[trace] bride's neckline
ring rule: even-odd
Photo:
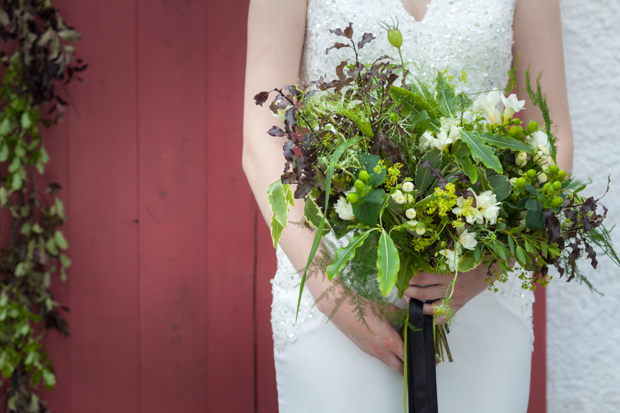
[[[423,16],[420,20],[417,20],[406,8],[402,1],[403,0],[394,0],[399,6],[404,13],[412,22],[417,23],[424,23],[426,20],[432,5],[437,0],[431,0],[426,6],[426,10]]]

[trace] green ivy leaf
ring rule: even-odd
[[[45,245],[46,248],[49,253],[55,256],[58,255],[58,250],[54,239],[53,237],[48,239]]]
[[[68,268],[72,265],[72,261],[71,260],[66,254],[62,253],[59,255],[60,262],[63,268]]]
[[[6,136],[11,133],[14,127],[9,117],[5,117],[0,124],[0,136]]]
[[[21,124],[22,128],[26,130],[30,128],[32,125],[32,121],[28,112],[24,112],[21,117]]]
[[[63,234],[60,230],[56,230],[54,237],[56,245],[61,249],[64,250],[68,249],[68,244]]]
[[[337,249],[336,252],[334,261],[327,268],[327,275],[330,281],[345,267],[348,261],[354,258],[357,248],[363,245],[365,241],[372,231],[372,229],[361,234],[354,236],[350,239],[349,244],[345,247]]]
[[[47,389],[51,391],[53,391],[56,383],[56,378],[54,374],[50,371],[44,368],[43,373],[43,378],[44,384]]]
[[[395,246],[393,241],[385,230],[383,230],[379,239],[378,254],[377,267],[379,271],[378,278],[381,288],[383,296],[387,296],[391,291],[395,285],[399,270],[400,262],[398,251]]]
[[[14,191],[15,190],[21,189],[23,183],[21,175],[19,173],[14,173],[12,176],[11,187]]]
[[[5,206],[7,204],[8,200],[8,193],[7,189],[3,186],[1,187],[0,188],[0,204],[1,206]]]
[[[503,171],[501,163],[490,147],[486,145],[477,133],[465,131],[461,130],[461,136],[463,140],[469,147],[474,157],[478,159],[488,168],[492,169],[501,174]]]

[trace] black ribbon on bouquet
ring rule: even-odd
[[[409,323],[418,330],[414,331],[410,328],[406,328],[407,334],[407,374],[409,413],[438,413],[437,391],[435,363],[435,350],[433,334],[434,322],[433,317],[423,314],[423,302],[411,298],[409,305]]]

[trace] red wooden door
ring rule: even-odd
[[[67,90],[73,104],[65,123],[46,133],[46,144],[51,155],[50,178],[60,183],[69,218],[67,229],[73,263],[67,285],[54,280],[57,298],[72,309],[67,316],[73,333],[67,340],[53,335],[46,341],[58,374],[57,392],[44,394],[55,413],[212,412],[245,412],[274,413],[277,409],[270,322],[270,279],[275,271],[275,255],[265,226],[257,211],[241,168],[242,98],[248,0],[108,0],[56,0],[66,21],[84,34],[77,53],[89,64],[85,83],[72,85]],[[538,374],[532,394],[536,412],[544,412],[544,375]],[[544,336],[537,332],[537,360],[533,370],[544,369]],[[544,311],[537,310],[536,325],[544,320]]]

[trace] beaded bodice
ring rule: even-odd
[[[335,68],[343,60],[354,58],[350,49],[331,50],[326,56],[326,49],[342,39],[329,32],[329,29],[344,28],[352,21],[355,32],[355,41],[359,40],[364,32],[371,32],[377,38],[360,50],[360,61],[371,62],[383,55],[391,56],[393,61],[398,62],[398,53],[388,42],[385,31],[379,25],[379,20],[392,21],[397,19],[404,39],[402,50],[405,61],[410,63],[409,69],[430,84],[435,77],[438,70],[447,70],[449,74],[459,76],[463,70],[468,74],[467,82],[458,84],[467,94],[505,87],[512,62],[512,48],[513,38],[512,23],[516,0],[432,0],[423,21],[418,22],[406,11],[400,0],[308,0],[306,34],[299,77],[307,82],[327,75],[327,79],[335,78]],[[294,342],[299,324],[316,315],[317,310],[311,295],[307,288],[303,291],[298,321],[294,322],[301,279],[282,250],[278,248],[278,270],[272,282],[274,298],[272,312],[275,351],[281,350],[286,342]],[[499,293],[515,302],[526,318],[531,320],[533,295],[530,291],[522,290],[517,276],[511,276],[505,284],[498,285]]]
[[[379,25],[379,21],[398,21],[404,40],[402,50],[405,61],[411,64],[410,69],[423,78],[434,79],[438,70],[447,69],[450,74],[459,76],[463,70],[467,72],[468,78],[465,88],[470,93],[505,87],[508,80],[508,72],[512,63],[512,49],[513,37],[512,24],[516,0],[432,0],[423,20],[418,22],[406,11],[400,0],[308,0],[306,34],[300,76],[307,81],[326,75],[330,79],[335,77],[335,68],[342,60],[354,58],[349,48],[332,50],[326,55],[326,49],[343,38],[330,33],[328,29],[345,28],[352,21],[357,42],[364,32],[371,32],[377,38],[360,50],[360,61],[370,62],[383,55],[390,55],[395,63],[399,61],[396,49],[389,45],[385,31]]]

